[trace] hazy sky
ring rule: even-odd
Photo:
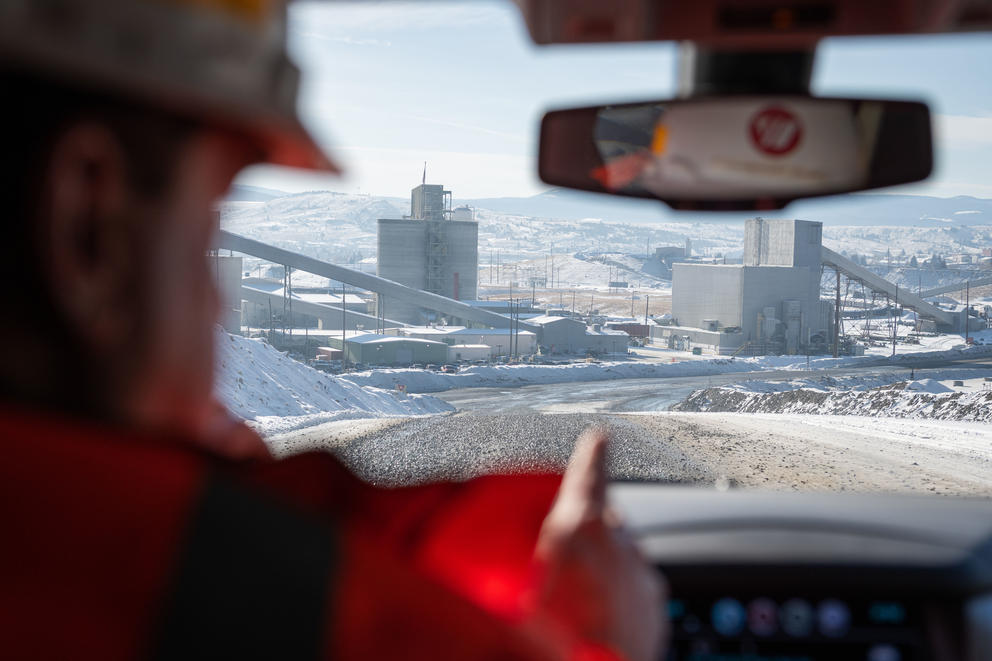
[[[509,2],[466,1],[425,4],[296,2],[290,13],[290,49],[304,76],[300,109],[306,124],[346,169],[346,177],[334,178],[272,167],[251,168],[238,181],[292,192],[322,189],[406,197],[421,176],[424,161],[428,161],[428,182],[445,184],[457,198],[529,196],[547,189],[536,177],[535,157],[538,123],[544,109],[594,102],[670,97],[675,93],[675,47],[670,44],[535,47],[530,42],[518,12]],[[929,183],[890,191],[992,197],[992,35],[830,40],[821,46],[814,75],[814,93],[927,100],[936,116],[937,172]]]

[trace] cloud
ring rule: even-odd
[[[992,116],[985,117],[938,114],[933,116],[934,124],[934,141],[936,146],[940,148],[978,148],[992,147]]]

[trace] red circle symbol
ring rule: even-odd
[[[780,107],[769,107],[760,111],[752,118],[750,126],[750,136],[756,148],[766,154],[774,156],[781,156],[789,153],[798,145],[802,136],[802,126],[797,117],[789,111]]]

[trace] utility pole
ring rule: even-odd
[[[572,295],[571,316],[574,317],[575,315],[575,291],[573,288]]]
[[[968,344],[970,339],[970,280],[968,280],[966,284],[966,296],[965,319],[965,334],[966,344]]]
[[[282,341],[285,342],[286,334],[286,326],[288,299],[288,287],[286,275],[288,267],[284,265],[283,290],[282,289],[283,297],[283,305],[281,322],[283,335]]]
[[[915,332],[919,333],[920,329],[919,318],[918,311],[914,309],[914,328]],[[923,298],[920,296],[921,292],[921,275],[918,270],[918,297]]]
[[[511,334],[510,335],[510,353],[511,359],[516,359],[516,308],[514,300],[511,297],[510,302]]]
[[[292,307],[292,279],[291,281],[292,267],[287,266],[286,269],[287,274],[288,294],[289,318],[289,335],[292,337],[294,322]]]
[[[346,345],[346,321],[345,288],[345,283],[342,281],[342,298],[341,302],[342,316],[342,372],[346,369],[347,362]]]
[[[833,333],[834,337],[833,348],[833,357],[839,357],[839,333],[841,308],[840,285],[840,270],[835,268],[836,280],[835,305],[834,320],[834,326]]]
[[[649,308],[650,296],[649,293],[646,297],[645,310],[644,323],[646,326],[648,322],[649,312]]]
[[[895,299],[893,309],[893,319],[892,348],[892,356],[896,356],[896,347],[899,313],[898,315],[899,307],[899,303],[898,298],[899,288],[897,284],[896,286]]]
[[[520,302],[519,300],[514,303],[511,301],[513,313],[511,321],[513,329],[511,339],[512,355],[515,360],[519,357],[519,312]]]

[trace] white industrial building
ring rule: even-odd
[[[477,296],[478,258],[478,225],[473,219],[471,209],[459,208],[455,214],[451,208],[451,192],[438,185],[429,185],[425,183],[411,190],[411,215],[402,219],[379,219],[377,227],[378,252],[377,275],[407,286],[459,300],[475,300]],[[437,320],[437,314],[407,300],[379,296],[378,300],[379,314],[404,323],[421,324]]]
[[[814,336],[827,337],[833,308],[829,302],[820,300],[822,223],[787,219],[766,220],[758,218],[746,221],[743,263],[738,265],[679,263],[673,265],[672,325],[655,327],[652,332],[655,343],[665,343],[676,348],[688,348],[682,344],[708,345],[721,353],[732,353],[747,343],[754,353],[794,353],[808,346]]]
[[[448,362],[453,363],[461,361],[476,361],[480,360],[489,361],[492,357],[492,348],[484,344],[457,344],[448,346]]]
[[[227,331],[233,333],[240,333],[242,320],[241,282],[243,266],[243,258],[239,256],[221,256],[218,251],[209,256],[211,270],[214,277],[220,300],[220,314],[219,323]]]

